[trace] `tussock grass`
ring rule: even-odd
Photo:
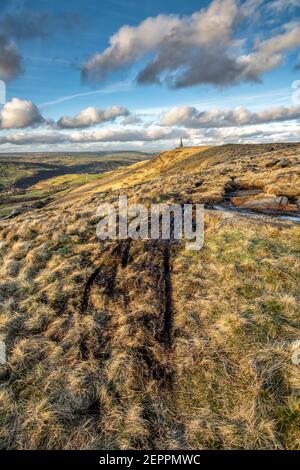
[[[162,154],[152,161],[103,175],[100,181],[74,191],[58,203],[0,223],[0,339],[6,341],[8,362],[0,367],[0,447],[4,449],[186,449],[194,448],[300,449],[299,367],[291,363],[291,345],[299,336],[299,227],[290,224],[255,220],[213,212],[206,214],[205,247],[199,252],[186,251],[182,243],[169,247],[171,282],[171,308],[170,341],[166,343],[165,248],[161,241],[111,242],[99,243],[96,237],[96,208],[101,201],[116,202],[121,191],[129,195],[129,202],[218,202],[232,183],[232,177],[243,187],[259,187],[268,192],[274,184],[278,193],[298,195],[298,187],[285,168],[265,167],[280,157],[289,158],[296,172],[297,146],[228,146],[217,148],[190,148]]]
[[[292,448],[299,449],[299,435],[295,440],[295,429],[299,424],[300,414],[296,411],[285,414],[290,402],[299,403],[300,374],[299,368],[291,363],[291,343],[299,337],[299,300],[297,284],[300,275],[299,252],[299,229],[282,230],[262,226],[258,237],[256,227],[251,223],[243,221],[233,221],[225,225],[208,225],[205,248],[196,257],[184,251],[177,257],[174,269],[174,283],[177,294],[175,302],[176,313],[174,326],[176,336],[175,351],[177,370],[174,410],[186,426],[186,436],[190,447],[221,448]],[[299,409],[294,405],[293,410]]]

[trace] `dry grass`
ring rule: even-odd
[[[272,223],[216,213],[206,214],[206,245],[201,252],[187,252],[182,244],[170,248],[172,322],[167,332],[165,321],[166,298],[165,247],[160,241],[116,242],[99,243],[96,237],[96,208],[101,201],[116,201],[121,187],[129,196],[129,202],[212,202],[221,199],[233,175],[244,187],[256,185],[267,192],[278,180],[284,193],[293,188],[293,198],[299,195],[294,176],[285,176],[288,168],[265,167],[281,154],[292,161],[293,171],[297,171],[296,158],[299,146],[287,146],[270,150],[265,146],[233,147],[227,146],[222,149],[188,149],[163,155],[152,161],[108,174],[101,179],[102,186],[89,186],[81,193],[75,192],[62,202],[1,223],[0,238],[1,259],[0,278],[0,339],[7,343],[8,363],[0,368],[0,441],[2,449],[166,449],[215,448],[300,449],[300,379],[299,368],[291,363],[291,343],[299,337],[299,228],[288,223]]]
[[[208,225],[205,246],[198,256],[184,251],[177,257],[174,267],[174,286],[176,293],[174,323],[176,339],[174,355],[177,368],[174,410],[184,423],[188,445],[192,447],[261,449],[300,448],[300,435],[298,431],[300,422],[299,405],[300,371],[291,361],[291,345],[299,336],[299,299],[297,285],[300,274],[299,252],[300,244],[299,229],[282,230],[262,225],[258,236],[257,227],[247,221],[229,221],[215,220]]]

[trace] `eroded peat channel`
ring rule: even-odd
[[[166,348],[171,348],[172,344],[172,317],[173,313],[172,308],[172,289],[171,270],[172,272],[171,263],[171,254],[170,243],[165,240],[163,248],[163,268],[162,272],[163,280],[163,296],[162,303],[164,319],[164,326],[162,331],[161,340]]]
[[[172,244],[166,240],[127,241],[111,242],[100,256],[99,264],[89,276],[86,281],[81,294],[80,307],[80,315],[83,321],[93,325],[92,331],[84,331],[80,347],[82,361],[97,361],[98,369],[97,381],[101,381],[101,388],[105,390],[105,399],[109,401],[110,412],[117,413],[120,420],[124,423],[132,409],[138,409],[143,425],[143,430],[128,438],[133,448],[155,448],[155,423],[163,421],[163,403],[165,394],[171,393],[174,377],[174,368],[172,364],[172,326],[173,322],[172,295]],[[107,421],[109,415],[104,413],[96,413],[97,418],[101,417],[101,427],[112,425]],[[98,406],[102,409],[105,404],[100,401]]]

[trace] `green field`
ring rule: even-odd
[[[139,152],[118,152],[114,153],[102,152],[96,153],[62,153],[0,154],[0,217],[6,216],[11,212],[21,207],[46,198],[62,195],[78,186],[101,178],[101,173],[113,170],[118,167],[125,166],[150,158],[152,155]]]

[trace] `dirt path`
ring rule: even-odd
[[[125,423],[128,414],[133,407],[141,406],[143,419],[147,428],[147,439],[144,430],[140,437],[136,435],[129,438],[130,444],[133,448],[155,448],[157,438],[155,430],[157,422],[164,422],[163,402],[165,395],[171,393],[174,376],[172,363],[172,278],[171,245],[169,241],[140,241],[133,243],[130,239],[118,242],[113,242],[102,255],[100,263],[87,279],[81,296],[80,315],[92,318],[99,317],[99,328],[97,336],[97,345],[90,349],[91,338],[85,336],[80,345],[82,360],[97,359],[106,389],[111,401],[110,409],[122,416]],[[106,414],[101,414],[101,426],[108,426]],[[146,401],[141,405],[139,400]]]

